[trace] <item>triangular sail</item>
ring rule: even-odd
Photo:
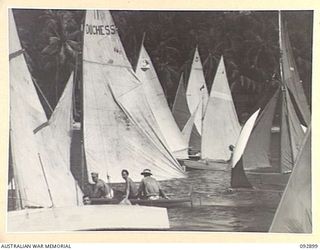
[[[308,104],[299,75],[298,69],[295,62],[291,45],[287,28],[283,21],[281,20],[281,16],[279,12],[280,26],[280,46],[282,53],[281,52],[282,64],[282,70],[283,80],[289,89],[293,96],[298,108],[300,115],[303,117],[305,125],[310,124],[311,115],[310,114],[310,110]]]
[[[309,128],[298,156],[297,155],[297,160],[290,178],[282,197],[269,230],[270,232],[293,233],[312,233],[312,196],[311,189],[312,185],[311,174],[311,128]]]
[[[235,147],[233,155],[231,161],[231,187],[235,188],[248,187],[252,187],[245,174],[243,167],[243,154],[245,150],[248,141],[254,125],[257,117],[259,113],[260,109],[253,114],[251,116],[247,121],[243,127],[241,131]]]
[[[164,93],[161,85],[154,68],[151,60],[143,44],[142,43],[136,70],[136,76],[141,80],[146,97],[148,102],[157,122],[162,133],[167,143],[173,154],[177,158],[188,158],[188,143],[184,141],[181,132],[178,127],[174,119],[170,110]]]
[[[196,115],[195,120],[195,126],[200,136],[202,132],[202,120],[206,107],[208,100],[208,92],[204,76],[201,60],[199,55],[198,48],[196,48],[192,64],[189,78],[186,93],[187,101],[190,113],[192,114],[200,102],[200,106]]]
[[[50,118],[48,124],[51,128],[53,137],[57,143],[59,151],[66,163],[66,166],[70,167],[70,150],[72,134],[73,112],[73,76],[73,72],[70,76],[63,93]]]
[[[178,87],[173,105],[172,112],[176,122],[180,130],[182,131],[183,129],[190,117],[190,113],[187,102],[186,95],[186,90],[184,86],[184,79],[183,74],[182,72],[180,79]]]
[[[299,120],[295,111],[288,91],[283,91],[282,110],[281,136],[281,173],[291,172],[298,153],[300,149],[302,140],[304,136],[304,134],[300,124]]]
[[[213,83],[209,99],[203,121],[203,131],[201,145],[201,159],[223,160],[226,161],[230,159],[230,154],[229,145],[235,145],[240,132],[240,126],[233,101],[227,78],[223,57],[221,57]]]
[[[109,11],[102,11],[88,10],[86,14],[83,55],[84,120],[84,141],[88,172],[99,172],[101,177],[105,179],[109,176],[111,182],[122,182],[121,169],[128,169],[132,178],[137,181],[141,179],[140,172],[146,167],[151,168],[155,176],[160,179],[166,179],[184,177],[183,169],[172,155],[164,140],[150,108],[144,95],[141,83],[135,75],[127,59],[115,26]],[[100,27],[103,31],[98,31]],[[110,91],[112,88],[112,97]]]
[[[275,109],[279,98],[279,89],[278,89],[267,104],[257,119],[255,126],[251,134],[244,153],[243,157],[244,169],[253,169],[271,167],[270,160],[271,129],[275,113]]]
[[[38,97],[25,61],[15,25],[14,19],[11,11],[9,11],[10,44],[9,48],[10,54],[10,136],[15,183],[19,193],[21,208],[26,207],[39,206],[43,207],[56,206],[66,206],[77,205],[79,196],[81,192],[75,182],[71,173],[59,153],[58,148],[53,138],[51,128],[47,126],[37,130],[40,125],[47,123],[47,119]]]

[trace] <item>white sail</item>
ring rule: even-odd
[[[240,126],[230,90],[227,78],[223,57],[221,57],[213,83],[209,99],[205,113],[203,123],[203,127],[201,145],[201,159],[223,160],[226,161],[230,159],[231,153],[229,149],[229,145],[235,145],[239,135],[241,126]]]
[[[166,98],[161,85],[154,68],[151,60],[143,44],[142,43],[136,70],[136,74],[142,83],[145,95],[161,131],[166,141],[174,156],[181,159],[188,158],[188,144],[183,138],[181,132],[178,127],[169,108]]]
[[[311,128],[309,128],[302,144],[302,148],[299,153],[294,168],[280,202],[269,230],[269,232],[288,233],[312,233],[312,196],[311,189],[312,185],[311,174]]]
[[[200,102],[200,106],[195,118],[195,125],[198,133],[201,137],[202,129],[202,121],[203,115],[205,111],[208,100],[208,92],[204,76],[203,69],[200,57],[198,52],[198,48],[196,48],[192,64],[189,78],[186,93],[189,110],[191,114],[194,112]]]
[[[41,207],[60,206],[70,206],[78,204],[78,199],[81,194],[66,163],[60,154],[50,126],[40,126],[48,122],[36,92],[22,52],[12,12],[9,12],[10,44],[9,48],[10,54],[10,134],[14,177],[20,200],[20,207],[41,206]]]
[[[122,182],[121,169],[127,169],[135,182],[141,179],[141,171],[147,167],[151,169],[155,177],[161,179],[179,178],[185,176],[180,165],[173,156],[167,146],[145,97],[141,83],[134,73],[127,59],[115,26],[109,11],[102,11],[88,10],[86,14],[86,21],[84,33],[83,64],[84,127],[84,143],[88,172],[98,172],[103,179],[109,178],[109,182]]]
[[[260,109],[259,109],[254,113],[252,114],[243,127],[237,141],[234,151],[232,161],[232,168],[235,167],[235,166],[242,156],[245,149],[250,136],[257,117],[260,111]]]
[[[55,140],[59,150],[59,152],[62,156],[63,160],[67,163],[64,165],[70,167],[70,151],[72,134],[73,112],[73,72],[70,76],[63,93],[50,118],[48,124],[51,128],[52,132],[52,135]]]

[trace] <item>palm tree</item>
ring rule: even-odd
[[[42,33],[43,36],[47,42],[44,46],[41,52],[43,55],[45,60],[48,60],[46,68],[53,70],[55,73],[55,104],[56,104],[64,86],[61,82],[66,76],[64,75],[69,75],[74,66],[76,57],[80,50],[80,38],[81,32],[79,26],[75,20],[73,13],[69,11],[59,10],[47,10],[40,18],[45,24]]]

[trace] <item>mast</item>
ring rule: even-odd
[[[286,120],[289,137],[289,139],[291,147],[291,157],[292,165],[294,162],[294,157],[292,151],[293,146],[292,141],[290,128],[289,123],[289,117],[288,119],[289,112],[287,102],[287,96],[286,92],[288,91],[285,81],[283,71],[284,70],[283,65],[283,49],[285,49],[282,45],[282,21],[281,12],[279,9],[278,13],[279,31],[279,39],[280,59],[280,67],[281,87],[282,97],[281,101],[284,102],[286,114],[285,115],[285,120]],[[281,138],[281,134],[280,137],[280,171],[282,172],[281,164],[282,160],[281,145],[282,143]],[[280,133],[283,133],[282,128],[282,118],[280,119],[281,123]],[[283,103],[282,102],[281,107],[283,107]],[[282,116],[283,112],[281,112]]]
[[[83,78],[83,56],[84,36],[84,26],[86,18],[86,12],[85,15],[82,25],[81,23],[82,41],[82,47],[81,60],[82,64],[81,66],[82,70],[80,76],[79,74],[80,94],[80,134],[81,154],[81,189],[84,190],[85,184],[85,171],[86,161],[84,151],[84,106],[83,101],[84,103]],[[77,55],[77,59],[79,60],[79,58]]]

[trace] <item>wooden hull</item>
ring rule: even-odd
[[[48,231],[53,232],[70,231],[111,230],[164,230],[169,229],[169,221],[167,211],[165,208],[138,206],[116,205],[91,205],[87,206],[69,207],[50,208],[30,209],[8,212],[7,225],[7,232],[39,232]]]
[[[190,198],[186,198],[184,199],[167,199],[151,200],[131,199],[130,200],[131,204],[134,205],[148,206],[159,207],[163,207],[167,208],[178,207],[192,206],[192,199]],[[93,199],[91,199],[92,204],[98,205],[99,204],[119,204],[120,200],[118,199],[113,199],[97,198]]]

